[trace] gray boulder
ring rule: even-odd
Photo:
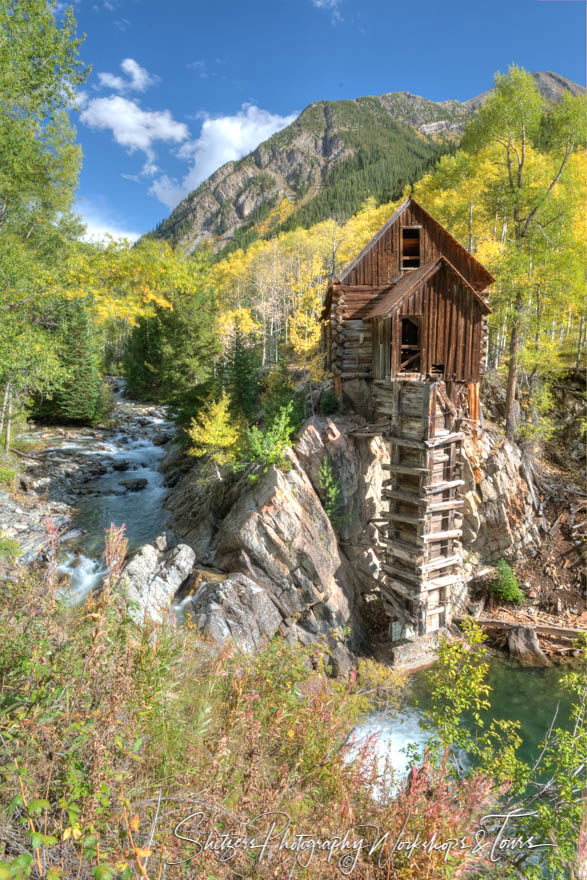
[[[144,478],[133,478],[129,479],[121,480],[121,485],[124,486],[127,491],[131,492],[135,492],[140,491],[147,486],[148,480]]]
[[[153,545],[143,545],[122,571],[121,583],[127,599],[130,604],[130,613],[135,622],[140,625],[146,620],[160,623],[167,619],[173,598],[181,585],[191,572],[195,559],[194,551],[185,544],[181,544],[161,555]]]
[[[548,659],[540,647],[535,630],[530,627],[523,627],[521,626],[511,631],[508,635],[508,646],[509,654],[525,666],[544,666],[549,665]]]

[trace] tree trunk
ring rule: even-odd
[[[518,425],[517,401],[516,403],[518,378],[518,357],[520,345],[520,316],[522,304],[522,296],[519,292],[515,297],[514,312],[514,320],[510,336],[509,357],[505,410],[506,426],[506,434],[509,439],[514,440]]]
[[[584,317],[582,314],[580,320],[579,333],[578,344],[576,366],[576,372],[578,372],[580,368],[582,351],[583,344],[584,328]]]
[[[11,431],[12,409],[12,393],[9,389],[8,398],[6,421],[6,427],[5,450],[8,454],[10,447]]]
[[[2,408],[0,415],[0,438],[1,438],[4,427],[5,416],[6,414],[8,402],[10,391],[10,380],[8,380],[6,384],[4,394]]]

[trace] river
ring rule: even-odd
[[[58,444],[54,453],[60,456],[84,456],[91,468],[96,461],[103,471],[84,484],[83,492],[76,496],[72,525],[82,533],[73,546],[67,548],[58,570],[69,577],[68,595],[71,602],[79,602],[100,583],[106,572],[103,552],[105,531],[112,524],[125,526],[125,533],[130,551],[152,540],[164,530],[167,514],[164,504],[168,491],[159,467],[167,451],[161,441],[173,437],[174,425],[165,408],[141,404],[125,399],[123,387],[116,393],[115,416],[118,424],[105,438],[102,434],[98,441],[92,431],[80,432],[76,440]]]

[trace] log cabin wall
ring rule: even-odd
[[[363,378],[367,379],[372,378],[372,348],[371,344],[372,322],[363,317],[373,301],[374,294],[373,289],[358,291],[345,285],[337,285],[332,288],[330,311],[330,328],[326,335],[327,343],[327,363],[334,375],[344,379]]]

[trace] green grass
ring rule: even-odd
[[[21,548],[19,542],[0,533],[0,562],[3,561],[12,562],[19,556]]]

